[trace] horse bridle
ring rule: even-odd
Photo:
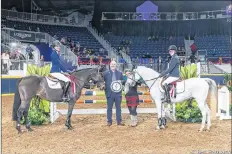
[[[133,78],[130,78],[128,77],[129,79],[133,80],[134,82],[139,83],[138,81],[135,81],[134,77],[135,78],[135,73],[137,73],[140,77],[142,79],[141,75],[138,72],[134,70],[131,72],[133,74]],[[154,85],[158,78],[160,77],[153,78],[148,80],[144,80],[144,81],[153,81],[154,80],[154,82],[152,83],[151,87],[148,87],[149,88],[149,91],[152,87]],[[132,72],[133,72],[133,73]],[[148,86],[148,85],[147,86]]]
[[[80,86],[79,81],[83,82],[85,85],[85,81],[80,79],[78,79],[73,75],[72,74],[73,72],[68,73],[74,78],[76,78],[74,79],[78,82],[75,82],[80,89],[82,87]],[[94,73],[91,73],[90,76],[91,80]],[[97,75],[101,74],[103,74],[99,72],[99,68],[97,74]]]

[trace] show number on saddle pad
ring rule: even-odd
[[[47,81],[49,88],[54,89],[61,89],[62,87],[59,81],[60,80],[52,79],[51,79],[47,77],[45,77]]]
[[[120,92],[122,89],[122,84],[120,80],[116,80],[118,81],[113,81],[111,84],[111,90],[114,92]]]

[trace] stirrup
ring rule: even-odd
[[[71,101],[70,100],[69,96],[63,96],[62,100],[65,102]]]

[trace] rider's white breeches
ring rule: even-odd
[[[162,84],[162,85],[171,83],[179,79],[178,77],[168,77]]]
[[[60,73],[50,73],[52,76],[62,81],[67,82],[71,82],[71,80],[64,75]]]

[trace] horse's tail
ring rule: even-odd
[[[217,109],[216,105],[217,107],[217,86],[215,81],[211,79],[207,78],[205,78],[205,80],[209,85],[210,94],[210,98],[209,100],[210,104],[208,104],[212,113],[211,113],[213,118],[216,118],[216,113]]]
[[[14,102],[13,106],[12,119],[13,121],[17,121],[17,112],[21,104],[21,100],[18,87],[19,84],[22,79],[22,78],[18,80],[16,86],[16,90],[14,96]]]
[[[217,92],[217,86],[215,81],[209,78],[204,78],[205,80],[209,85],[210,90],[211,94],[212,95],[216,96]]]

